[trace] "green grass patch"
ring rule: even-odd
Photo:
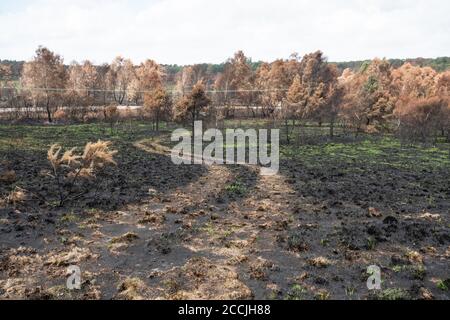
[[[225,186],[225,190],[229,193],[235,195],[241,196],[246,194],[247,190],[246,186],[239,182],[240,181],[236,181],[232,183]]]
[[[281,158],[290,159],[294,158],[303,162],[307,165],[342,163],[346,163],[350,164],[361,163],[369,165],[375,165],[400,169],[406,169],[414,171],[425,169],[432,169],[446,167],[450,167],[450,144],[443,144],[438,147],[426,147],[415,145],[403,145],[396,139],[389,137],[378,139],[373,139],[369,137],[367,139],[352,143],[335,143],[331,142],[325,144],[297,146],[293,145],[287,145],[281,146],[280,151]]]

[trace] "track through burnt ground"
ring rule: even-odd
[[[317,155],[315,163],[309,157],[283,156],[279,174],[275,176],[261,176],[257,167],[245,166],[174,166],[167,153],[136,136],[131,139],[116,138],[118,167],[103,172],[100,179],[83,186],[89,192],[61,208],[50,205],[55,195],[50,180],[46,173],[45,147],[1,150],[2,168],[13,169],[17,175],[17,182],[1,184],[3,199],[17,186],[28,192],[27,200],[14,204],[3,201],[0,210],[0,298],[79,299],[363,299],[369,298],[392,299],[448,299],[450,260],[450,168],[446,166],[425,166],[414,169],[393,165],[393,161],[342,161]],[[367,268],[371,265],[381,266],[383,291],[371,292],[366,288]],[[81,267],[83,285],[80,291],[66,290],[66,271],[69,264]]]

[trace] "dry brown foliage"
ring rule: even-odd
[[[402,104],[398,104],[395,114],[398,118],[401,137],[426,142],[429,137],[431,137],[437,133],[437,129],[443,127],[447,114],[448,104],[444,99],[437,97],[432,97],[428,98],[409,99],[401,100]]]
[[[68,119],[68,115],[67,114],[64,110],[60,109],[56,111],[53,116],[53,119],[59,121],[64,121]]]
[[[194,122],[200,119],[205,112],[211,101],[207,96],[205,91],[205,87],[202,82],[198,82],[194,87],[192,91],[189,95],[182,97],[174,106],[174,119],[177,121],[181,121],[190,122],[192,127],[192,133],[194,130]]]
[[[57,109],[62,99],[61,93],[57,91],[51,90],[54,88],[64,88],[66,84],[67,76],[65,69],[63,58],[44,47],[39,47],[33,60],[24,64],[21,81],[24,87],[33,88],[27,93],[30,97],[34,106],[41,107],[45,109],[47,116],[48,122],[52,122],[54,113]],[[38,88],[40,90],[35,90],[34,88]]]
[[[8,184],[10,184],[16,181],[16,174],[14,170],[8,170],[1,173],[0,174],[0,182]]]
[[[103,113],[100,111],[89,111],[82,117],[83,122],[88,123],[99,121],[101,121],[104,117],[104,113]]]
[[[144,95],[144,110],[147,115],[152,119],[154,124],[154,127],[158,132],[159,128],[159,123],[162,118],[164,118],[164,115],[170,114],[172,103],[171,98],[167,91],[162,87],[158,87],[151,92]]]
[[[14,205],[15,206],[19,203],[21,203],[27,200],[27,195],[24,190],[18,187],[16,187],[13,191],[8,194],[6,201],[7,199],[7,203],[10,203]]]
[[[120,115],[118,109],[119,108],[115,105],[110,105],[106,107],[103,109],[105,121],[107,122],[111,125],[110,126],[112,132],[114,125],[118,120]]]
[[[96,177],[96,172],[108,165],[117,165],[113,158],[117,151],[115,150],[110,150],[111,142],[98,140],[96,143],[91,142],[87,143],[82,154],[75,153],[76,147],[61,153],[62,147],[58,144],[52,145],[48,151],[47,157],[53,169],[53,176],[57,182],[60,198],[60,204],[61,206],[70,194],[78,178],[88,178],[92,179]],[[64,192],[64,186],[67,186],[66,192]]]
[[[346,69],[339,79],[340,83],[345,90],[340,109],[342,118],[356,131],[377,132],[381,129],[386,129],[386,125],[392,118],[396,102],[398,98],[397,88],[394,84],[393,77],[393,68],[387,60],[374,59],[372,62],[363,64],[361,68],[358,72],[354,73]]]

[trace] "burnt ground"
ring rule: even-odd
[[[5,299],[346,299],[450,299],[450,164],[447,151],[437,148],[402,145],[391,139],[336,142],[312,146],[283,146],[280,174],[271,177],[261,176],[256,166],[176,166],[150,136],[161,137],[140,125],[117,128],[115,133],[96,125],[61,127],[15,126],[0,128],[0,171],[14,170],[16,177],[0,181],[0,298]],[[46,160],[46,151],[51,143],[59,142],[68,147],[79,146],[99,138],[111,140],[118,151],[118,167],[107,168],[94,180],[77,186],[78,199],[68,202],[61,208],[56,205],[57,194],[53,180],[48,175],[49,165]],[[371,264],[381,267],[382,290],[369,292],[366,285],[367,269]],[[80,266],[82,273],[82,290],[66,290],[67,269],[71,265]],[[10,193],[21,189],[25,197],[14,200]]]

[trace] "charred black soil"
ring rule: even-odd
[[[439,147],[404,145],[391,137],[366,137],[350,141],[321,142],[313,145],[282,146],[280,172],[275,176],[262,176],[256,166],[224,166],[174,165],[163,146],[169,132],[153,133],[144,123],[116,128],[113,132],[101,125],[45,126],[0,126],[0,172],[15,172],[0,181],[0,297],[6,299],[361,299],[450,299],[450,164],[448,146]],[[69,149],[101,138],[112,141],[117,153],[117,167],[106,167],[95,179],[76,186],[75,197],[60,207],[56,204],[57,193],[46,156],[47,148],[56,141]],[[82,273],[82,289],[73,291],[66,290],[67,268],[70,264],[80,266]],[[367,269],[371,264],[381,267],[382,291],[369,291],[366,285]]]

